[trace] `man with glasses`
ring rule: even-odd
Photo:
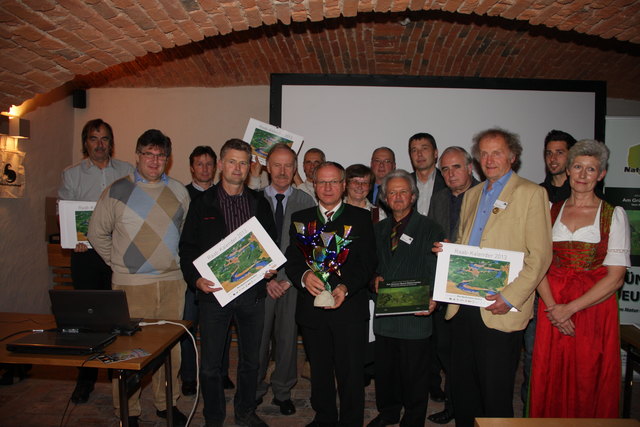
[[[201,361],[200,382],[204,403],[203,413],[207,427],[224,425],[226,414],[226,404],[223,385],[222,363],[228,329],[232,318],[237,326],[239,347],[239,356],[236,393],[234,399],[235,423],[242,426],[261,427],[267,424],[255,414],[259,361],[259,350],[265,316],[266,280],[260,281],[223,307],[212,293],[222,290],[200,275],[193,264],[194,260],[221,241],[254,215],[275,241],[276,227],[269,203],[265,198],[245,185],[250,166],[251,146],[240,139],[229,139],[221,148],[218,167],[221,171],[221,180],[193,202],[189,210],[180,242],[180,264],[188,284],[196,292],[200,313],[201,347]]]
[[[133,173],[113,183],[100,197],[90,220],[88,235],[91,244],[113,271],[112,287],[126,292],[131,317],[163,319],[180,319],[183,314],[186,285],[180,267],[178,253],[179,238],[191,199],[184,185],[166,175],[165,170],[171,151],[171,140],[159,130],[149,129],[139,137],[136,147],[136,168]],[[160,368],[153,376],[152,382],[156,414],[163,419],[167,417],[164,370]],[[129,425],[137,426],[141,411],[139,390],[129,398]],[[172,416],[173,426],[184,426],[187,419],[175,406],[180,394],[180,388],[174,386]],[[176,345],[171,351],[172,384],[178,384],[178,374],[180,366],[180,348]],[[127,404],[118,401],[117,384],[114,379],[113,395],[117,413],[120,404]]]
[[[344,426],[362,426],[364,415],[364,355],[367,337],[367,322],[369,317],[367,287],[377,265],[372,223],[369,212],[341,202],[345,187],[345,172],[343,167],[334,162],[326,162],[317,167],[314,174],[314,186],[319,202],[318,206],[298,211],[291,216],[290,244],[286,252],[287,262],[285,268],[287,275],[298,289],[296,319],[302,334],[311,370],[311,404],[316,414],[311,426],[337,425]],[[338,236],[347,238],[351,241],[346,259],[339,268],[341,274],[331,273],[327,280],[335,301],[332,307],[314,307],[314,300],[325,288],[325,284],[309,269],[302,251],[298,245],[298,234],[296,223],[303,224],[308,231],[310,223],[323,228],[325,233],[334,233],[328,248],[336,251],[335,242]],[[339,413],[336,405],[336,379],[340,404]],[[345,236],[345,230],[350,230],[350,234]]]
[[[396,169],[395,154],[389,147],[379,147],[373,151],[370,166],[375,178],[373,186],[367,197],[375,206],[382,206],[388,216],[390,212],[386,206],[380,204],[380,186],[384,177],[392,171]]]
[[[133,168],[129,163],[112,158],[114,147],[114,140],[113,131],[110,125],[101,119],[95,119],[87,122],[81,131],[83,160],[77,164],[67,168],[62,174],[62,182],[57,194],[60,200],[83,201],[97,201],[104,189],[120,178],[133,172]],[[89,248],[84,243],[78,243],[71,254],[71,269],[72,283],[75,289],[88,289],[107,290],[111,289],[111,269],[94,250]],[[92,391],[98,374],[98,368],[80,368],[77,383],[71,397],[72,402],[79,404],[87,402]]]

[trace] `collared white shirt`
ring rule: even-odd
[[[430,205],[430,200],[432,196],[435,180],[436,172],[435,168],[429,176],[426,182],[421,182],[416,172],[416,183],[419,193],[419,195],[416,207],[419,213],[426,216],[428,213]]]

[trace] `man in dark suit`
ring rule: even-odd
[[[268,201],[244,185],[249,172],[251,151],[250,145],[240,139],[230,139],[221,148],[218,166],[221,171],[221,181],[191,203],[180,240],[180,265],[188,285],[196,291],[200,311],[201,345],[201,368],[200,377],[204,406],[204,418],[207,426],[223,426],[226,413],[226,405],[223,385],[222,362],[228,330],[232,317],[238,328],[238,338],[240,346],[236,394],[234,399],[235,423],[242,426],[262,427],[267,425],[255,413],[256,402],[255,398],[259,363],[258,356],[264,318],[265,281],[259,282],[223,307],[218,302],[213,293],[223,289],[214,287],[213,282],[203,278],[194,266],[193,261],[255,215],[270,236],[275,239],[275,224]]]
[[[374,183],[370,191],[367,196],[367,199],[376,206],[381,206],[388,215],[390,212],[386,206],[380,203],[380,186],[385,176],[392,171],[396,169],[395,153],[389,147],[379,147],[374,150],[372,154],[370,166],[374,176]]]
[[[433,220],[441,226],[448,241],[455,241],[460,214],[460,210],[464,194],[467,190],[479,182],[472,175],[473,161],[471,156],[463,147],[451,146],[446,149],[440,157],[440,169],[446,184],[445,188],[435,193],[431,200],[428,217]],[[440,412],[429,415],[428,419],[434,423],[446,424],[453,419],[454,415],[450,385],[448,377],[451,369],[450,362],[451,343],[450,328],[450,322],[444,320],[447,303],[440,303],[433,316],[434,332],[432,338],[435,342],[437,357],[446,375],[445,382],[445,391],[446,397],[444,410]]]
[[[416,209],[423,215],[427,216],[429,209],[430,201],[433,194],[446,187],[444,180],[440,171],[435,167],[438,159],[438,151],[435,139],[430,133],[417,133],[409,138],[409,154],[412,166],[415,170],[412,174],[416,182],[419,193]]]
[[[278,406],[283,415],[295,414],[296,409],[291,399],[291,390],[297,381],[297,329],[295,321],[295,310],[298,291],[292,286],[291,281],[286,275],[284,269],[280,269],[276,277],[266,283],[266,290],[264,326],[260,349],[260,363],[256,400],[261,403],[269,387],[266,381],[266,377],[269,361],[273,358],[275,365],[270,377],[270,383],[274,397],[272,403]],[[315,206],[313,198],[303,191],[293,187],[292,183],[297,165],[297,155],[287,144],[277,143],[270,149],[266,161],[271,184],[264,189],[264,196],[271,206],[276,226],[276,242],[283,251],[289,246],[289,230],[292,213]]]
[[[421,313],[375,317],[373,327],[376,336],[375,347],[375,370],[376,406],[380,414],[369,423],[367,427],[382,427],[400,422],[401,426],[423,426],[426,418],[429,388],[429,369],[431,356],[432,314],[437,304],[427,298],[424,302],[428,307]],[[414,181],[405,170],[396,170],[387,175],[383,182],[382,195],[392,211],[392,216],[378,223],[374,227],[379,262],[375,284],[376,292],[381,280],[389,282],[408,279],[425,280],[429,287],[433,285],[436,267],[436,258],[431,251],[432,243],[443,238],[442,230],[436,223],[415,211],[414,204],[417,198],[417,189]],[[402,408],[404,412],[400,419]]]
[[[362,427],[364,414],[364,354],[367,338],[367,322],[369,317],[367,287],[377,263],[371,217],[368,211],[343,203],[342,198],[345,188],[345,172],[343,167],[333,162],[325,162],[315,170],[314,183],[319,205],[293,214],[290,230],[290,245],[287,250],[286,272],[294,285],[299,288],[296,312],[296,318],[301,330],[311,370],[311,403],[316,415],[310,426],[345,426]],[[344,236],[346,227],[352,227],[349,235],[348,256],[340,268],[340,274],[331,273],[327,280],[335,302],[332,307],[314,307],[314,298],[326,289],[324,283],[308,267],[302,249],[298,247],[296,223],[302,224],[308,229],[311,222],[338,236]],[[340,404],[340,412],[336,406],[336,379]],[[329,247],[335,251],[335,237]]]

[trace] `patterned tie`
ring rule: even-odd
[[[396,222],[396,223],[392,228],[390,239],[391,245],[391,249],[392,253],[397,249],[399,242],[399,237],[397,232],[401,224],[401,222]]]
[[[330,221],[332,216],[334,213],[334,211],[327,211],[325,215],[327,219],[327,223],[328,222]]]
[[[274,217],[276,225],[277,237],[277,241],[278,247],[281,240],[282,232],[284,217],[284,213],[283,200],[286,196],[283,194],[276,194],[275,196],[277,203]]]

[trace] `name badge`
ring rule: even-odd
[[[496,200],[493,205],[496,209],[497,208],[504,210],[508,205],[508,203],[500,200]]]
[[[411,244],[413,240],[413,238],[403,233],[401,237],[400,236],[400,240],[408,244]]]

